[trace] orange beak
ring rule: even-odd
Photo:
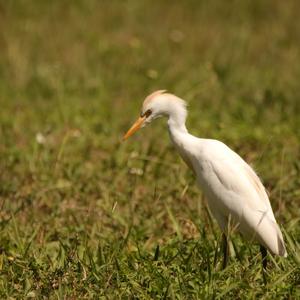
[[[123,140],[125,140],[135,133],[135,132],[141,128],[146,118],[146,116],[142,116],[144,117],[139,117],[138,119],[127,132],[123,137]]]

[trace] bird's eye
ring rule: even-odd
[[[152,113],[152,112],[149,108],[145,113],[140,116],[148,118]]]
[[[145,112],[145,116],[148,117],[152,114],[152,111],[150,109]]]

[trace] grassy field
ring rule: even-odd
[[[300,42],[299,1],[232,1],[149,1],[139,0],[117,1],[61,1],[7,0],[0,3],[0,299],[295,299],[300,298],[300,90]],[[232,237],[236,246],[227,268],[221,271],[221,258],[219,252],[220,232],[192,175],[170,144],[164,120],[157,121],[125,143],[121,142],[122,135],[139,114],[142,101],[147,94],[158,89],[166,89],[189,101],[188,129],[197,136],[220,139],[241,155],[257,170],[268,190],[275,215],[283,230],[289,255],[287,260],[269,256],[267,284],[263,284],[259,247],[243,240],[238,234]]]

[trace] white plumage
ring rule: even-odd
[[[136,122],[130,129],[124,137],[126,139],[141,127],[158,117],[163,116],[168,116],[168,127],[171,139],[173,143],[185,162],[194,172],[199,186],[203,191],[208,201],[209,208],[216,219],[223,232],[226,232],[229,218],[238,226],[238,230],[248,239],[255,240],[265,247],[273,254],[286,257],[287,255],[283,239],[282,234],[276,222],[266,191],[259,178],[253,170],[242,158],[223,143],[216,140],[198,138],[188,133],[185,124],[187,114],[186,109],[186,103],[181,99],[171,94],[161,91],[157,91],[147,97],[144,102],[140,118]]]

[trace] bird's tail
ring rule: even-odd
[[[277,235],[277,243],[278,253],[276,253],[280,256],[287,257],[287,253],[282,233],[277,223],[273,222],[275,227],[276,227]]]
[[[268,248],[271,253],[274,254],[284,257],[287,257],[287,253],[282,233],[276,221],[271,220],[268,216],[265,216],[262,221],[261,224],[258,225],[260,230],[258,230],[259,238],[260,242],[267,248]]]
[[[245,219],[244,230],[247,236],[251,239],[256,239],[259,243],[265,247],[273,254],[278,255],[283,257],[287,257],[287,252],[285,246],[284,239],[283,241],[283,236],[279,227],[274,218],[272,218],[266,214],[259,214],[248,216],[250,215],[244,215]]]

